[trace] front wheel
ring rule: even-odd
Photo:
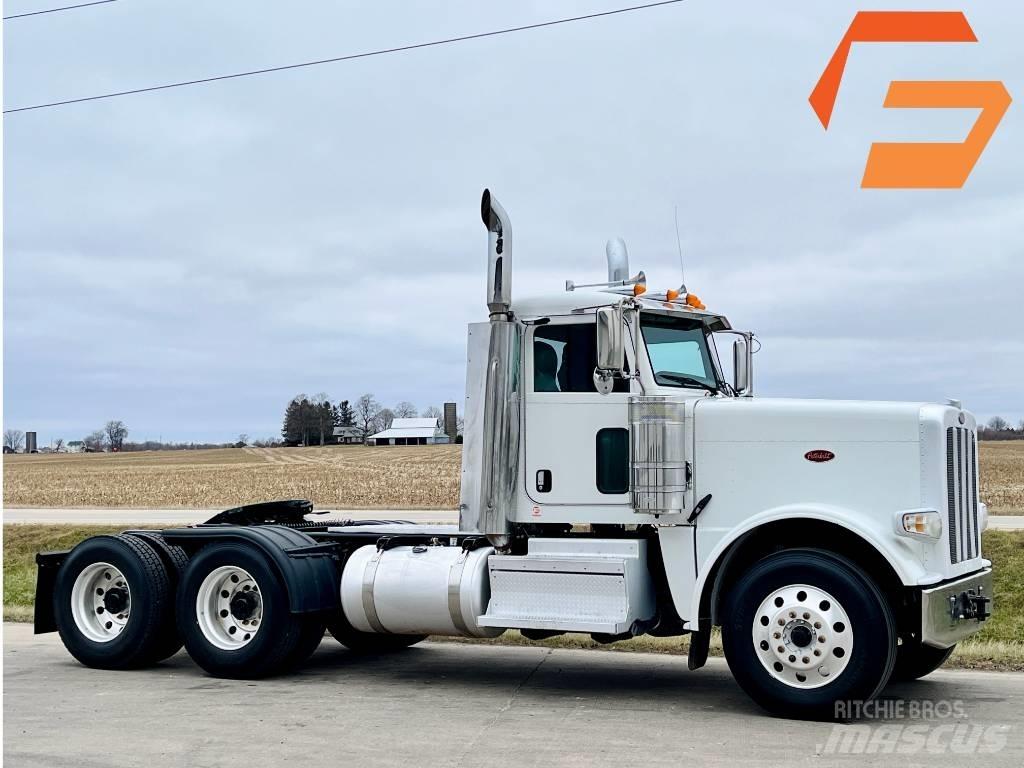
[[[725,602],[722,630],[725,657],[737,681],[756,702],[774,714],[791,718],[834,719],[841,716],[837,702],[868,701],[880,692],[890,677],[896,657],[896,628],[889,605],[874,583],[855,565],[823,550],[793,550],[768,556],[754,565],[731,589]]]
[[[892,681],[912,681],[923,677],[934,671],[944,663],[954,651],[956,646],[941,649],[914,642],[906,642],[897,649],[896,661],[892,676]]]

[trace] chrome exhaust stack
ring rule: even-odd
[[[485,188],[481,202],[481,213],[483,222],[489,233],[488,252],[488,280],[487,307],[492,316],[497,313],[509,313],[511,304],[511,257],[512,235],[508,216],[498,201]]]
[[[608,267],[608,283],[623,283],[630,280],[628,254],[625,242],[620,236],[608,240],[606,244],[606,255]]]
[[[483,413],[470,414],[467,406],[467,426],[471,419],[480,426],[471,433],[467,428],[463,462],[464,486],[475,490],[462,500],[460,507],[460,528],[485,534],[490,544],[498,549],[508,548],[510,524],[514,511],[519,452],[520,326],[513,321],[511,311],[511,229],[508,215],[489,191],[485,189],[481,202],[482,220],[488,232],[488,272],[487,305],[491,320],[487,325],[486,357],[475,363],[485,365],[485,371],[467,371],[467,398],[471,397],[470,378],[479,377],[483,395],[475,404]],[[477,482],[465,483],[469,471],[477,475]],[[471,345],[470,367],[474,365]]]

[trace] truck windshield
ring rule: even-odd
[[[685,388],[701,388],[718,392],[718,382],[703,324],[698,321],[649,313],[641,313],[640,325],[656,383],[665,386]]]

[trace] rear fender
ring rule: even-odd
[[[218,525],[206,527],[167,529],[160,532],[167,542],[182,547],[190,556],[201,548],[214,543],[242,543],[255,547],[264,553],[284,584],[288,593],[290,612],[295,613],[310,613],[340,609],[340,573],[334,553],[330,550],[319,547],[314,539],[300,531],[277,525],[245,526]]]

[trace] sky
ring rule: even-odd
[[[1024,59],[1019,55],[1024,5],[1010,0],[940,4],[901,0],[897,9],[963,9],[979,40],[975,44],[855,44],[827,132],[808,105],[808,95],[857,10],[885,4],[689,0],[680,4],[435,48],[4,116],[4,427],[38,431],[40,442],[79,438],[111,419],[122,419],[134,440],[218,441],[278,435],[285,404],[297,393],[327,393],[334,401],[372,391],[384,405],[407,399],[422,408],[463,397],[466,323],[485,319],[486,236],[478,214],[480,191],[489,186],[509,213],[515,234],[513,292],[534,294],[605,278],[604,241],[620,235],[654,290],[677,286],[680,276],[672,211],[678,210],[687,286],[739,328],[755,330],[763,344],[754,365],[759,395],[933,401],[956,397],[981,418],[1024,419]],[[321,3],[124,1],[4,23],[4,108],[385,48],[622,7],[625,1]],[[962,190],[872,190],[859,187],[870,144],[877,141],[962,141],[977,110],[884,109],[881,102],[893,80],[1001,80],[1015,99]],[[48,7],[42,0],[10,0],[5,15]]]

